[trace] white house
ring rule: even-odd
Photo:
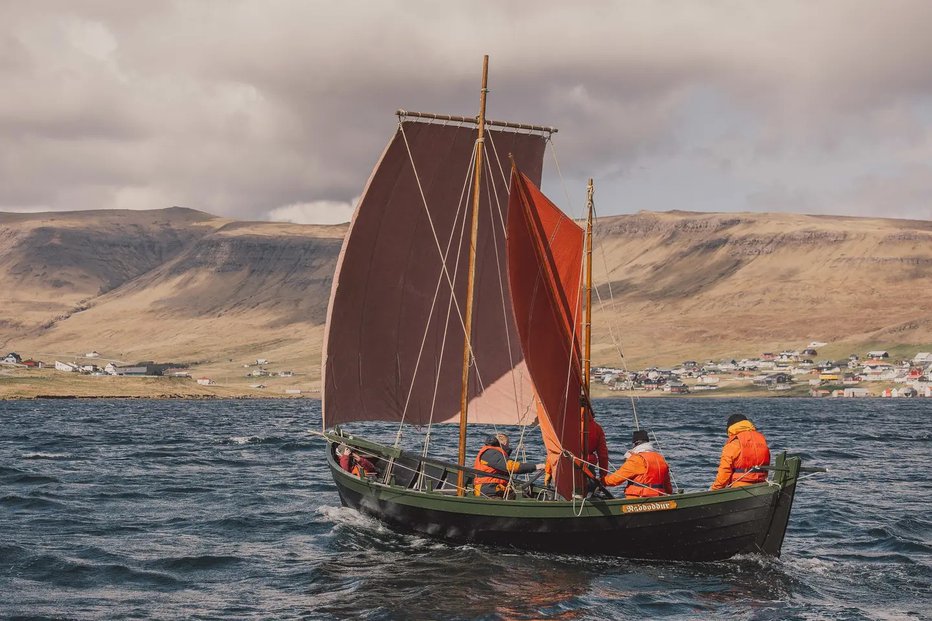
[[[76,365],[68,363],[61,362],[56,360],[54,364],[56,370],[64,372],[77,372],[78,368]]]
[[[21,360],[21,356],[14,352],[10,352],[8,355],[1,359],[0,358],[0,363],[11,364],[20,364],[22,359]]]
[[[91,351],[93,352],[85,353],[84,356],[86,358],[99,358],[100,354],[95,351]]]
[[[200,385],[213,385],[214,381],[206,377],[201,377],[196,380],[196,382]]]
[[[871,397],[870,393],[867,389],[863,388],[845,388],[843,392],[843,397]]]
[[[932,352],[919,352],[912,361],[913,366],[921,366],[927,364],[932,364]]]

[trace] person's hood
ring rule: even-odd
[[[634,447],[624,454],[624,458],[628,459],[631,455],[643,452],[656,452],[651,442],[645,442]]]
[[[730,438],[741,432],[746,431],[752,431],[757,429],[750,420],[743,420],[735,423],[729,427],[728,426],[727,432]]]

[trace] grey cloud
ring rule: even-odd
[[[771,4],[674,2],[663,4],[534,2],[441,4],[430,2],[249,2],[129,3],[115,0],[90,2],[0,3],[0,87],[16,96],[0,98],[0,208],[70,209],[118,207],[153,208],[179,204],[234,217],[263,218],[274,209],[295,205],[344,203],[357,195],[392,130],[395,107],[475,115],[482,52],[492,54],[490,117],[557,125],[557,152],[571,184],[591,175],[604,178],[601,194],[619,200],[626,178],[647,165],[659,181],[694,162],[674,191],[651,194],[664,197],[653,209],[690,208],[706,165],[739,182],[749,209],[791,208],[807,196],[839,201],[825,209],[883,214],[879,200],[852,202],[850,197],[889,190],[903,201],[902,215],[929,216],[915,196],[872,178],[866,151],[882,151],[892,179],[909,177],[918,153],[929,149],[932,40],[925,31],[932,20],[932,3],[900,1],[889,5],[847,0]],[[701,107],[702,93],[715,93],[720,103]],[[820,158],[832,158],[832,167],[818,171]],[[715,204],[715,196],[703,196],[701,204]]]
[[[863,175],[856,180],[852,188],[846,192],[841,201],[852,215],[880,215],[895,217],[932,220],[932,165],[924,164],[918,164],[905,167],[893,174],[874,173]]]

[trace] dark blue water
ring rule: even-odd
[[[710,485],[724,437],[724,418],[737,411],[745,412],[766,433],[773,448],[787,448],[832,471],[801,482],[781,560],[747,557],[701,564],[643,562],[537,554],[470,546],[455,547],[416,537],[398,535],[341,507],[323,460],[323,444],[304,431],[320,426],[319,404],[307,401],[94,401],[0,402],[0,617],[95,618],[164,618],[565,619],[726,617],[740,619],[903,619],[932,617],[932,476],[932,400],[768,400],[656,399],[639,402],[640,419],[657,431],[680,487],[699,489]],[[598,403],[613,457],[620,455],[631,430],[630,405],[625,400]]]

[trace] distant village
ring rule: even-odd
[[[798,351],[766,352],[753,359],[710,361],[706,362],[686,361],[672,368],[650,368],[637,371],[595,366],[591,371],[591,381],[603,383],[611,391],[660,391],[673,394],[703,393],[723,388],[756,387],[774,391],[788,391],[805,387],[811,397],[881,397],[900,398],[919,397],[932,398],[932,352],[920,352],[910,359],[892,360],[885,350],[869,351],[863,355],[853,354],[842,360],[815,361],[818,356],[817,348],[826,344],[814,342],[808,347]]]
[[[149,361],[132,364],[118,364],[111,361],[104,365],[99,363],[101,356],[98,352],[93,351],[83,355],[83,360],[74,359],[70,362],[55,360],[53,366],[56,371],[94,376],[116,376],[193,378],[187,364],[175,363],[157,363]],[[296,374],[290,370],[273,371],[269,369],[269,359],[258,358],[253,362],[243,364],[243,368],[251,369],[243,375],[247,378],[269,378],[273,377],[290,378]],[[14,351],[0,359],[0,364],[20,367],[41,369],[48,366],[44,361],[28,358],[24,358]],[[215,381],[208,377],[199,377],[194,380],[199,385],[215,385]],[[301,394],[301,389],[288,388],[282,391],[286,394]],[[249,386],[254,389],[266,389],[266,384],[256,383]]]
[[[810,397],[849,397],[932,398],[932,352],[919,352],[910,359],[893,360],[886,350],[869,351],[863,355],[853,354],[842,360],[815,361],[818,356],[817,348],[826,344],[814,342],[800,351],[764,352],[759,358],[700,362],[686,361],[671,368],[652,367],[635,371],[599,366],[591,369],[591,381],[605,385],[609,391],[654,391],[682,395],[745,387],[798,393],[803,388]],[[100,354],[95,351],[84,354],[83,360],[54,361],[54,370],[96,376],[133,376],[190,378],[202,385],[215,385],[214,380],[208,377],[193,378],[186,364],[142,362],[133,364],[99,363]],[[260,380],[274,377],[289,378],[295,376],[292,370],[270,370],[268,359],[258,358],[253,362],[243,364],[245,377],[257,381],[249,387],[260,390],[268,387]],[[11,352],[0,360],[0,364],[28,368],[46,368],[46,363]],[[284,394],[301,394],[301,389],[289,388],[284,390]]]

